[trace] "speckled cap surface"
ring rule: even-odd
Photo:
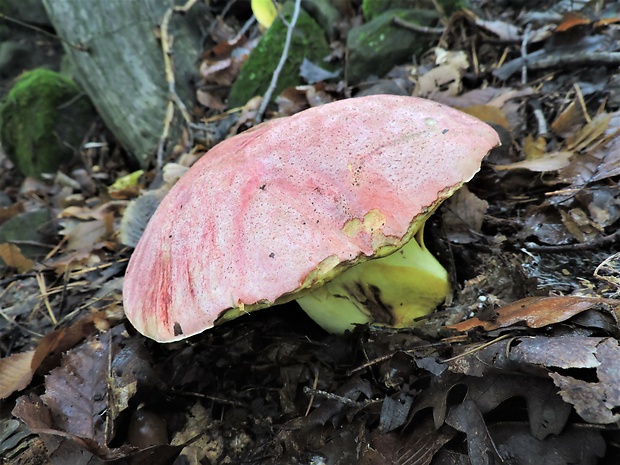
[[[220,143],[203,156],[169,192],[150,221],[130,261],[124,281],[124,306],[129,320],[142,334],[162,342],[179,340],[209,329],[225,313],[227,318],[270,305],[277,300],[292,300],[297,293],[321,284],[356,263],[395,250],[409,240],[429,213],[479,170],[482,159],[500,140],[490,126],[468,115],[432,101],[411,97],[380,95],[339,101],[304,111],[293,116],[267,122]]]

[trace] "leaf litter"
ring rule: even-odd
[[[0,392],[13,416],[0,417],[0,455],[21,464],[27,450],[54,463],[215,463],[444,464],[617,463],[620,380],[617,237],[620,203],[617,178],[620,173],[620,97],[617,71],[603,61],[618,51],[617,2],[602,2],[598,9],[585,2],[557,2],[550,8],[501,8],[486,2],[478,13],[456,13],[448,22],[443,35],[417,62],[400,64],[381,80],[350,87],[340,77],[284,90],[270,116],[282,116],[358,93],[391,90],[424,96],[459,108],[494,125],[502,137],[503,147],[490,155],[481,172],[429,222],[429,245],[451,269],[456,290],[450,302],[413,331],[363,327],[341,338],[324,334],[292,304],[237,320],[186,342],[160,346],[137,335],[122,319],[122,275],[131,250],[152,210],[175,179],[213,143],[252,126],[261,98],[226,112],[226,95],[257,39],[242,33],[235,15],[216,19],[199,69],[194,115],[205,123],[206,132],[179,141],[162,177],[154,170],[139,174],[108,151],[123,152],[103,131],[82,152],[82,163],[46,181],[1,179],[0,186],[10,203],[0,206],[0,227],[19,215],[45,208],[53,213],[38,248],[32,255],[30,241],[0,240],[0,253],[5,263],[0,280]],[[331,60],[345,62],[343,35],[332,46]],[[342,34],[363,17],[352,15],[339,27]]]

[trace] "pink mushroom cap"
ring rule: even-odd
[[[479,170],[483,157],[500,142],[495,131],[488,125],[462,112],[428,100],[411,97],[380,95],[338,101],[264,123],[224,141],[207,152],[173,187],[150,220],[130,260],[124,282],[124,304],[127,317],[140,333],[164,343],[192,336],[238,314],[297,298],[301,292],[307,292],[359,262],[392,252],[405,244],[434,209]]]

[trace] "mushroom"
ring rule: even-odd
[[[432,101],[411,97],[377,95],[338,101],[258,125],[215,146],[196,163],[168,193],[149,222],[128,264],[123,291],[126,316],[140,333],[163,343],[188,337],[248,312],[296,299],[305,311],[328,331],[342,333],[354,324],[370,322],[399,327],[412,325],[417,317],[431,312],[451,292],[447,272],[423,245],[423,224],[434,210],[479,170],[482,159],[500,140],[490,126],[457,110]]]

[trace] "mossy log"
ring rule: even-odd
[[[172,2],[157,0],[43,0],[50,19],[59,36],[65,40],[64,48],[75,70],[73,75],[91,99],[107,126],[141,166],[146,167],[154,158],[164,126],[166,107],[169,95],[162,50],[157,31],[164,14]],[[196,63],[202,49],[202,41],[209,23],[205,4],[197,3],[184,15],[174,14],[170,23],[169,32],[174,38],[173,54],[177,94],[189,109],[192,105],[194,92],[191,83],[197,71]],[[177,111],[170,136],[173,142],[180,133],[182,120]],[[75,44],[81,47],[77,48],[67,44]]]

